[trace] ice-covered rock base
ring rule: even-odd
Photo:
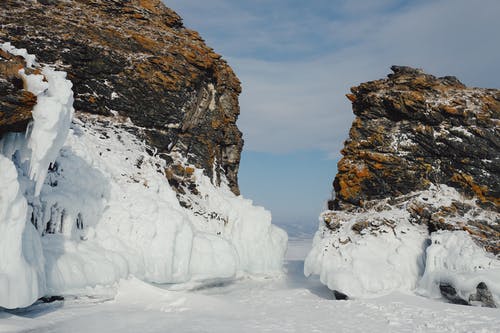
[[[457,303],[472,304],[494,307],[500,303],[500,261],[497,255],[485,251],[482,245],[496,248],[497,244],[489,243],[477,230],[485,232],[499,223],[499,216],[496,212],[482,209],[472,200],[465,199],[453,188],[443,185],[395,199],[391,204],[388,200],[378,202],[370,208],[347,211],[327,211],[322,214],[320,227],[314,238],[312,250],[306,258],[304,271],[306,275],[318,274],[322,282],[332,289],[353,298],[377,297],[395,291],[419,294],[434,298],[445,297],[452,301],[456,299]],[[446,295],[450,287],[455,296]],[[436,226],[447,230],[435,230]]]

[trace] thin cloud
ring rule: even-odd
[[[386,76],[391,64],[413,65],[436,75],[455,75],[467,84],[475,86],[500,87],[500,45],[498,41],[500,2],[493,0],[477,2],[462,0],[423,1],[416,2],[389,0],[375,2],[366,0],[348,1],[246,1],[219,0],[212,2],[201,2],[193,0],[166,1],[184,17],[186,25],[200,31],[210,45],[227,58],[242,81],[241,112],[239,123],[245,138],[245,149],[266,152],[287,152],[306,149],[321,149],[331,156],[337,156],[353,118],[350,106],[344,96],[352,85]]]

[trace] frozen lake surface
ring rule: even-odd
[[[375,299],[342,301],[333,300],[333,294],[315,278],[306,279],[303,274],[303,260],[311,245],[311,239],[291,238],[285,266],[286,274],[270,278],[242,277],[234,281],[216,281],[202,285],[182,286],[191,290],[167,291],[164,286],[152,286],[135,279],[123,281],[113,290],[95,290],[95,297],[82,297],[54,303],[35,305],[26,309],[0,313],[0,332],[74,333],[103,332],[131,333],[166,332],[342,332],[497,332],[500,325],[500,309],[494,309],[453,305],[412,295],[406,295],[397,293]]]

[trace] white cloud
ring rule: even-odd
[[[477,86],[500,87],[500,46],[498,42],[500,2],[493,0],[472,1],[453,0],[407,2],[388,0],[377,2],[367,0],[326,2],[319,0],[306,3],[291,1],[292,4],[301,4],[299,9],[280,1],[282,8],[267,1],[270,7],[266,12],[266,1],[255,1],[261,8],[254,11],[246,1],[218,0],[210,3],[191,0],[167,1],[186,18],[186,24],[200,31],[211,46],[228,58],[243,84],[239,125],[244,134],[246,149],[271,152],[283,152],[304,149],[321,149],[337,155],[347,134],[353,116],[349,104],[344,96],[352,85],[386,76],[392,64],[409,65],[424,68],[427,72],[437,75],[455,75],[465,83]],[[311,10],[316,4],[321,11]]]

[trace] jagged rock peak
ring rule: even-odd
[[[492,89],[468,88],[455,77],[449,76],[439,78],[425,73],[421,70],[403,66],[392,66],[393,73],[388,78],[364,83],[352,88],[347,97],[352,102],[355,119],[342,152],[343,156],[338,165],[338,173],[334,182],[336,197],[330,208],[342,209],[351,205],[362,206],[368,201],[400,196],[414,191],[427,189],[431,184],[446,184],[455,188],[464,194],[478,198],[480,204],[498,209],[500,202],[500,161],[499,146],[500,90]]]
[[[227,62],[206,45],[198,33],[184,27],[181,18],[159,0],[43,0],[38,1],[8,0],[2,2],[0,42],[11,42],[16,48],[26,48],[28,52],[36,55],[39,62],[68,72],[68,78],[72,81],[75,100],[76,117],[84,113],[98,114],[104,121],[116,122],[130,120],[133,125],[127,128],[143,139],[170,163],[166,173],[172,185],[181,192],[189,191],[184,169],[169,156],[174,152],[181,154],[186,163],[204,169],[205,173],[218,185],[225,177],[234,193],[239,193],[237,175],[243,142],[241,133],[235,124],[239,113],[238,96],[241,91],[240,83]]]

